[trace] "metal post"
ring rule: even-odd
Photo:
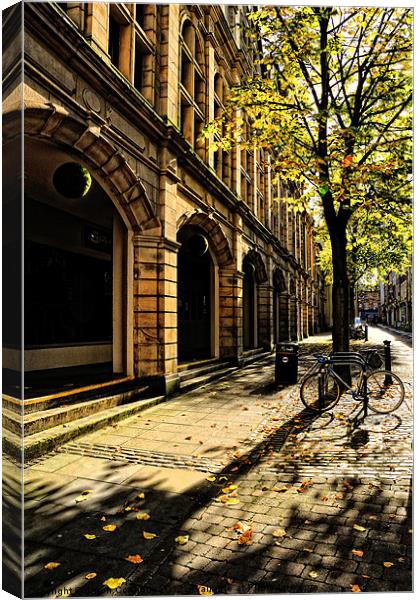
[[[365,327],[365,341],[368,341],[368,324],[366,324]]]
[[[385,370],[390,371],[392,366],[391,363],[391,350],[390,346],[392,341],[386,340],[382,343],[384,343],[384,350],[385,366]],[[385,385],[389,385],[393,382],[391,376],[386,376],[385,381]]]

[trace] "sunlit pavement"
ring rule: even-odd
[[[386,591],[411,590],[412,350],[409,344],[385,331],[370,327],[370,341],[356,343],[361,347],[381,346],[384,339],[392,340],[393,369],[405,381],[407,401],[393,415],[369,415],[358,430],[351,426],[352,404],[342,400],[330,415],[315,417],[302,406],[296,385],[279,391],[273,385],[274,357],[236,372],[232,377],[178,397],[118,424],[78,438],[50,455],[33,461],[25,471],[26,495],[26,595],[30,597],[101,596],[107,593],[121,596],[185,594]],[[307,354],[330,347],[330,336],[316,336],[301,343],[300,375],[308,367]]]

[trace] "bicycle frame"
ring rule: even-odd
[[[367,364],[364,358],[359,353],[343,352],[337,353],[327,359],[322,363],[316,363],[320,364],[319,373],[319,401],[321,406],[324,399],[324,376],[326,372],[329,374],[342,385],[344,389],[351,392],[352,396],[355,400],[362,400],[363,417],[367,417],[368,411],[367,376]],[[345,366],[352,364],[358,364],[361,368],[356,387],[350,386],[342,378],[333,368],[334,364]],[[316,364],[308,373],[315,372]]]

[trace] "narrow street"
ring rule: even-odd
[[[411,343],[375,327],[370,327],[370,342],[356,342],[361,347],[381,347],[384,339],[392,340],[393,369],[405,383],[406,401],[393,415],[369,415],[359,430],[351,429],[351,407],[341,400],[332,413],[315,418],[302,405],[297,384],[279,391],[273,386],[274,358],[238,370],[231,377],[171,399],[121,423],[81,436],[49,455],[33,460],[25,470],[26,499],[25,524],[26,583],[28,597],[168,595],[179,594],[386,591],[411,591],[412,359]],[[330,348],[330,336],[311,337],[301,343],[300,378],[308,364],[307,355]],[[112,592],[103,585],[108,578],[122,579]],[[59,566],[45,568],[51,561]]]

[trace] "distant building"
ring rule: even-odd
[[[412,269],[410,266],[404,274],[389,273],[385,281],[380,284],[380,318],[383,323],[395,328],[408,331],[412,331]]]
[[[378,321],[379,313],[379,308],[380,294],[378,286],[372,289],[363,288],[361,287],[357,292],[356,298],[355,300],[357,304],[357,314],[363,319],[367,319],[370,321]]]

